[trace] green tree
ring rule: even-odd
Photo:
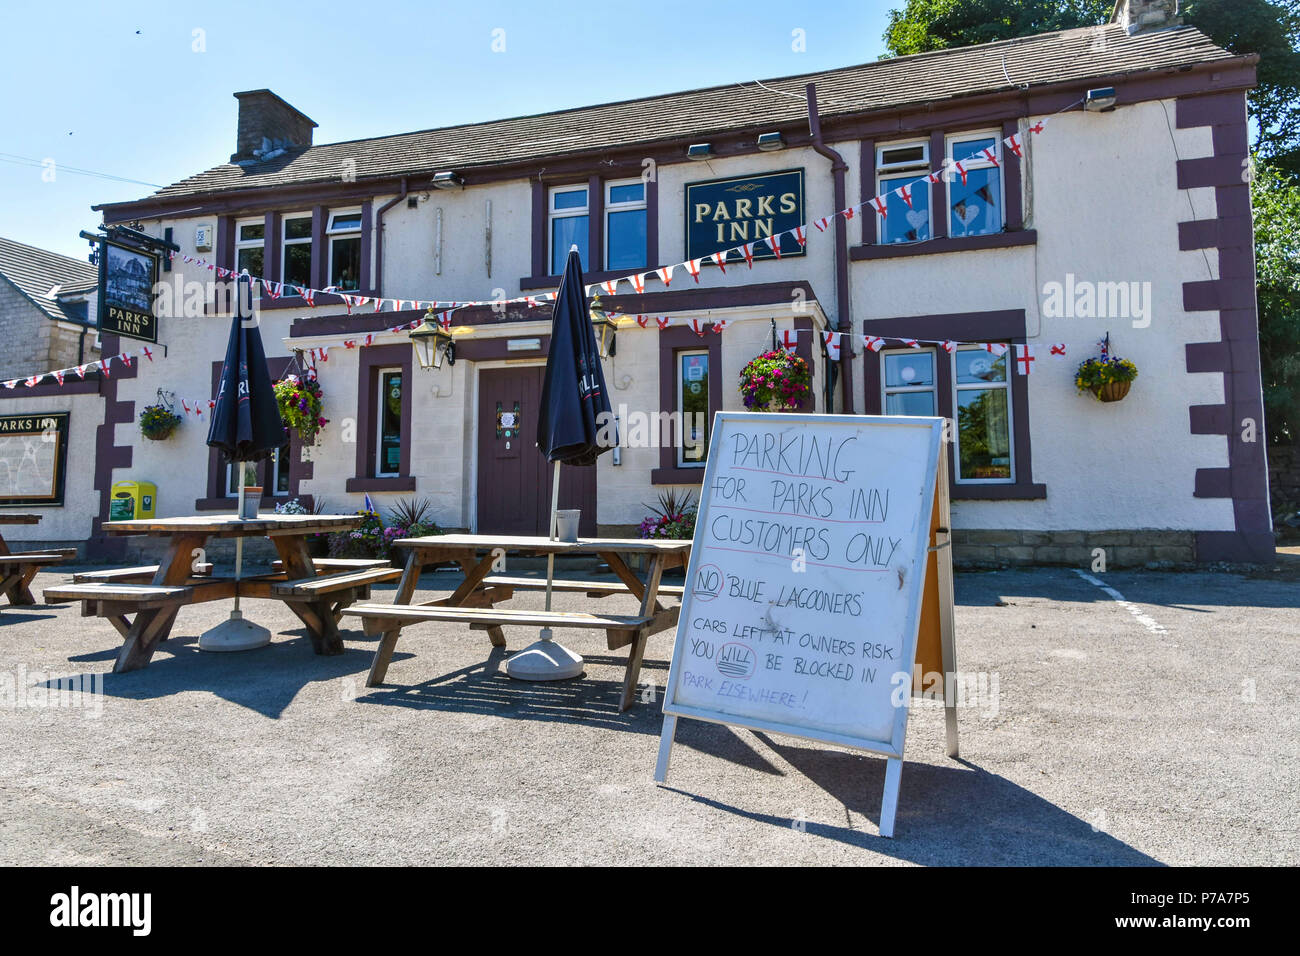
[[[904,9],[892,11],[884,38],[889,55],[898,56],[933,51],[1103,23],[1107,22],[1113,9],[1113,0],[906,0]]]
[[[1262,161],[1257,166],[1252,184],[1261,360],[1267,428],[1271,442],[1289,444],[1300,440],[1300,340],[1300,183]]]

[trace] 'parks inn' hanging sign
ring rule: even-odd
[[[686,259],[694,259],[780,234],[805,223],[803,169],[797,169],[712,181],[686,184]],[[781,235],[781,257],[804,255],[804,249],[791,235]],[[754,259],[774,258],[773,250],[764,242],[753,249]]]
[[[156,343],[158,334],[156,317],[154,311],[154,290],[158,269],[157,256],[103,239],[100,249],[98,322],[101,332],[113,334]]]
[[[665,715],[656,780],[665,781],[676,720],[681,716],[773,732],[875,752],[888,757],[879,832],[892,835],[933,521],[946,514],[939,468],[942,419],[721,412],[716,415],[663,709]]]

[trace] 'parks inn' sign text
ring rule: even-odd
[[[801,225],[804,221],[804,194],[803,169],[798,169],[726,179],[686,184],[686,258],[695,259],[744,244],[763,240]],[[791,236],[784,235],[781,239],[781,257],[804,255],[803,247]],[[765,242],[754,249],[754,259],[772,258],[774,254]]]

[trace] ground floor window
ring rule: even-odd
[[[401,429],[403,409],[403,370],[399,368],[379,369],[376,409],[377,424],[376,439],[375,477],[393,477],[401,474]]]
[[[681,420],[680,441],[677,450],[677,466],[682,467],[703,466],[707,457],[710,424],[709,403],[709,350],[689,350],[676,352],[677,377],[676,408]]]
[[[230,461],[224,470],[225,496],[233,498],[238,496],[239,482],[239,468],[244,467],[247,471],[246,484],[263,487],[263,496],[287,496],[290,490],[289,445],[287,441],[282,447],[273,452],[269,458],[261,462],[238,463]]]

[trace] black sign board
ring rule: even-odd
[[[33,412],[0,416],[0,507],[24,505],[63,506],[70,412]]]
[[[157,319],[154,310],[154,289],[159,268],[157,255],[110,241],[103,241],[100,251],[99,271],[98,322],[101,332],[157,343],[158,333]]]
[[[804,224],[804,173],[802,169],[789,170],[686,184],[686,258],[694,259],[756,241],[762,243],[754,248],[754,259],[774,258],[775,254],[763,240]],[[804,248],[792,236],[783,235],[780,242],[781,257],[805,255]]]

